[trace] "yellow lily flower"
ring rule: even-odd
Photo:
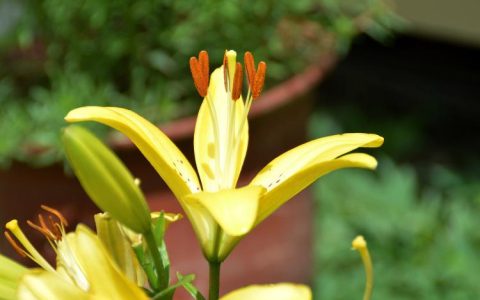
[[[85,226],[79,224],[75,231],[67,234],[64,229],[66,222],[58,212],[50,208],[45,208],[56,215],[60,221],[56,224],[50,216],[48,226],[43,216],[39,216],[39,226],[29,221],[29,225],[45,235],[57,254],[57,263],[55,268],[44,259],[32,245],[23,233],[16,220],[9,221],[6,226],[10,233],[14,235],[23,247],[23,249],[16,243],[8,232],[5,233],[8,239],[19,253],[30,258],[39,264],[44,269],[31,269],[19,279],[16,295],[18,299],[37,299],[41,300],[62,299],[148,299],[144,292],[132,281],[127,278],[119,269],[97,236]]]
[[[241,97],[242,81],[242,65],[236,62],[236,52],[226,51],[223,65],[215,70],[209,79],[208,55],[203,50],[198,57],[191,57],[190,64],[195,85],[199,93],[204,99],[198,114],[194,137],[195,159],[199,177],[192,166],[171,140],[154,125],[132,111],[116,107],[82,107],[70,111],[64,119],[69,122],[94,121],[102,123],[118,130],[127,136],[140,150],[167,184],[179,201],[191,223],[201,244],[205,256],[211,261],[222,262],[242,237],[286,202],[320,177],[336,169],[351,167],[374,169],[378,163],[372,156],[361,153],[346,154],[360,147],[380,147],[384,139],[376,134],[353,133],[330,136],[305,143],[279,156],[262,169],[247,186],[238,188],[237,183],[247,150],[248,140],[248,123],[247,116],[252,103],[259,95],[262,89],[267,65],[261,61],[256,69],[253,57],[248,51],[245,55],[245,64],[248,82],[248,91],[245,99]]]
[[[229,293],[226,295],[220,298],[220,300],[242,300],[246,299],[253,300],[268,300],[272,299],[279,300],[312,300],[312,294],[310,288],[304,285],[295,284],[287,283],[278,283],[280,284],[258,285],[253,285],[242,288]]]

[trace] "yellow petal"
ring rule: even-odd
[[[199,111],[195,128],[194,143],[195,157],[198,171],[202,182],[203,190],[211,192],[216,191],[222,188],[234,188],[244,161],[248,144],[248,122],[244,116],[245,110],[244,104],[241,98],[236,101],[231,100],[225,90],[224,81],[224,74],[223,67],[219,67],[212,73],[207,97],[205,97]],[[236,136],[241,129],[241,134],[239,139],[235,144],[231,135]],[[230,122],[232,119],[233,129],[229,129]]]
[[[207,209],[226,234],[233,236],[241,236],[249,232],[253,226],[257,216],[258,202],[265,189],[257,186],[249,186],[244,188],[223,190],[214,193],[206,192],[197,193],[188,196],[187,200],[202,206]]]
[[[75,232],[67,234],[58,246],[58,258],[63,266],[69,266],[68,260],[73,258],[86,279],[88,288],[88,293],[100,299],[148,299],[144,292],[131,281],[127,279],[125,275],[120,272],[99,239],[91,230],[84,226],[79,225]]]
[[[16,262],[0,254],[0,282],[14,282],[19,280],[28,269],[24,267]]]
[[[377,162],[373,156],[361,153],[351,153],[343,156],[339,158],[327,161],[319,160],[319,162],[314,162],[283,180],[270,187],[268,191],[263,196],[260,202],[258,216],[256,221],[256,225],[262,221],[287,201],[304,189],[320,177],[332,171],[343,168],[353,167],[371,169],[376,168]]]
[[[116,107],[96,107],[95,106],[78,108],[69,112],[64,119],[69,122],[95,121],[109,126],[120,131],[128,137],[139,149],[157,171],[177,197],[178,199],[187,194],[198,191],[200,188],[197,176],[191,165],[185,157],[172,141],[154,125],[139,115],[129,110]]]
[[[302,169],[285,180],[278,183],[265,192],[260,198],[256,221],[253,227],[256,226],[282,205],[317,179],[326,174],[337,169],[351,167],[357,167],[361,168],[374,169],[377,164],[376,159],[366,154],[358,153],[352,153],[337,159],[325,162],[313,163],[306,168]],[[225,259],[242,238],[241,236],[227,236],[222,237],[222,243],[219,250],[218,256],[220,260]]]
[[[16,291],[21,277],[29,270],[24,267],[4,256],[0,254],[0,300],[12,300],[16,299]]]
[[[269,300],[273,299],[278,300],[312,300],[312,294],[310,288],[304,285],[295,284],[287,283],[278,283],[280,284],[260,285],[253,285],[242,288],[229,293],[221,298],[220,300]]]
[[[313,140],[288,151],[279,156],[272,161],[264,168],[260,171],[252,181],[252,184],[264,186],[265,188],[270,189],[278,183],[287,179],[292,175],[306,167],[313,162],[318,163],[322,161],[329,161],[360,147],[377,147],[381,146],[383,142],[383,138],[375,134],[353,133],[335,135]]]
[[[65,280],[56,274],[42,270],[34,270],[22,277],[17,292],[17,299],[28,300],[58,300],[71,299],[80,300],[84,299],[86,300],[91,299],[87,293],[68,281]]]
[[[142,268],[141,267],[132,248],[130,241],[122,231],[121,227],[122,225],[106,213],[99,213],[94,215],[94,219],[98,238],[100,239],[117,266],[127,278],[141,286],[146,282],[146,278]],[[136,234],[140,236],[142,234]]]

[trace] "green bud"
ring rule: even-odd
[[[144,233],[151,230],[151,222],[150,213],[145,199],[131,174],[123,164],[110,149],[105,146],[100,140],[87,130],[79,126],[70,126],[64,129],[62,139],[65,150],[66,156],[73,170],[86,192],[97,206],[102,210],[109,213],[110,215],[121,223],[132,230],[139,233]]]

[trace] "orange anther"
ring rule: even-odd
[[[258,97],[262,91],[264,85],[266,69],[266,63],[262,61],[259,64],[255,75],[254,82],[252,89],[252,96],[254,99]]]
[[[207,93],[208,84],[205,84],[205,80],[203,76],[200,64],[196,57],[191,57],[189,63],[191,72],[195,87],[196,87],[197,91],[200,95],[201,97],[205,97]]]
[[[23,257],[26,257],[27,255],[25,251],[25,250],[22,249],[11,236],[6,230],[4,233],[4,234],[7,240],[11,245],[16,252]]]
[[[45,205],[41,205],[41,208],[46,211],[56,216],[61,223],[65,226],[68,226],[68,223],[65,217],[57,210],[52,208]]]
[[[240,98],[242,90],[243,76],[243,71],[242,66],[241,64],[237,62],[236,65],[234,77],[232,92],[232,98],[233,100],[237,100]]]
[[[228,91],[229,89],[229,78],[228,63],[228,59],[226,54],[225,52],[223,60],[223,64],[224,70],[223,68],[224,74],[224,82],[225,90]]]
[[[44,229],[47,229],[48,231],[48,226],[46,224],[42,215],[40,214],[39,213],[38,218],[40,226]]]
[[[244,55],[244,60],[248,83],[251,89],[253,86],[256,70],[255,72],[255,65],[253,55],[250,53],[252,52],[247,51]]]
[[[204,82],[204,86],[208,86],[209,82],[209,59],[208,52],[204,50],[201,50],[199,54],[199,60],[200,68]]]
[[[42,234],[48,239],[56,239],[56,237],[48,228],[44,228],[34,223],[29,220],[27,220],[27,224],[32,228],[38,231]]]

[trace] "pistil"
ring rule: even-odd
[[[17,239],[24,248],[25,249],[21,249],[14,241],[7,231],[5,231],[5,235],[7,239],[12,245],[19,253],[23,252],[24,255],[28,257],[34,261],[40,266],[46,270],[54,272],[55,270],[35,248],[28,239],[18,225],[18,221],[15,219],[7,223],[6,227]]]

